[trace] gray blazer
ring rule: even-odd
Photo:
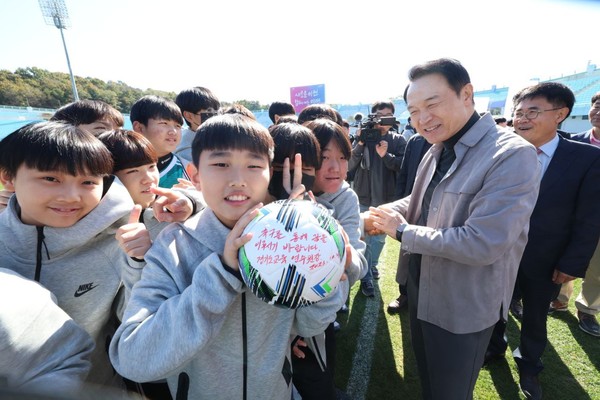
[[[456,334],[477,332],[493,326],[501,316],[506,319],[521,257],[526,244],[530,217],[538,195],[540,176],[540,167],[534,146],[512,132],[499,132],[491,115],[485,114],[455,145],[456,160],[434,191],[426,226],[408,225],[403,234],[400,262],[402,271],[407,274],[409,253],[422,254],[417,317]],[[404,216],[411,225],[417,222],[421,212],[422,198],[434,172],[443,147],[441,143],[433,146],[420,163],[412,195],[389,204]]]

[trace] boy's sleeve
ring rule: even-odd
[[[36,392],[57,393],[70,393],[79,389],[91,367],[89,359],[95,343],[85,330],[78,325],[60,308],[56,305],[50,292],[35,282],[27,280],[14,273],[0,271],[0,303],[6,304],[10,301],[11,306],[2,308],[0,312],[0,377],[6,378],[8,386]]]
[[[367,263],[364,256],[366,245],[360,238],[361,234],[360,223],[361,221],[359,207],[358,198],[353,191],[348,191],[347,200],[343,202],[336,207],[336,218],[347,234],[351,247],[351,252],[348,256],[352,257],[351,265],[347,268],[347,273],[349,281],[349,286],[352,287],[356,281],[366,275],[367,269]]]
[[[110,358],[114,367],[121,375],[134,381],[143,382],[161,379],[171,375],[190,360],[215,336],[219,334],[231,305],[243,290],[242,282],[224,268],[217,254],[213,253],[199,262],[192,275],[188,277],[192,269],[180,264],[178,252],[184,250],[167,241],[156,242],[146,257],[147,264],[143,271],[141,279],[134,287],[121,324],[114,336],[109,348]]]
[[[117,250],[114,254],[115,265],[121,266],[120,272],[121,276],[122,285],[113,303],[113,308],[116,312],[116,314],[120,321],[122,320],[124,311],[131,295],[131,291],[133,287],[141,278],[143,269],[146,264],[145,260],[135,260],[128,256],[118,247]]]

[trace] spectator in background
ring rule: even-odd
[[[314,104],[308,106],[301,111],[298,116],[298,123],[300,124],[320,118],[324,118],[329,119],[335,122],[341,126],[343,122],[343,118],[339,112],[330,106],[325,104]]]
[[[298,121],[298,117],[295,115],[287,115],[279,118],[277,124],[286,123],[297,123]]]
[[[593,255],[583,281],[581,291],[575,302],[580,329],[589,334],[595,336],[600,336],[600,326],[595,316],[600,312],[600,244],[596,249]],[[591,107],[588,114],[590,123],[593,125],[589,130],[577,134],[571,135],[571,140],[587,143],[600,148],[600,91],[591,98]],[[562,284],[561,290],[559,296],[551,302],[549,312],[560,311],[567,311],[569,300],[573,291],[573,280]]]
[[[192,163],[191,148],[192,141],[199,126],[208,119],[216,114],[220,107],[220,103],[217,97],[208,89],[203,87],[198,86],[183,90],[175,97],[175,102],[180,109],[183,117],[188,127],[183,129],[181,135],[181,141],[173,153],[181,158],[186,165]]]
[[[241,104],[235,103],[231,105],[223,108],[222,109],[218,111],[220,115],[227,114],[239,114],[249,118],[256,121],[256,117],[253,112],[243,105]]]
[[[181,141],[181,128],[183,121],[180,109],[176,103],[161,97],[152,95],[147,95],[135,102],[130,110],[130,118],[133,125],[133,130],[145,136],[151,143],[158,157],[157,165],[160,175],[159,187],[170,189],[179,183],[178,178],[190,180],[181,159],[173,153]]]
[[[380,134],[375,138],[371,137],[363,138],[364,128],[358,129],[348,168],[354,173],[353,188],[358,196],[361,212],[368,212],[370,206],[376,207],[394,200],[398,172],[399,172],[406,145],[406,141],[398,132],[394,131],[392,126],[376,123],[373,128]],[[385,234],[365,235],[366,249],[365,255],[368,265],[367,273],[361,280],[361,292],[368,297],[373,297],[375,293],[373,279],[379,279],[379,272],[377,268],[379,258],[385,243]],[[395,108],[391,101],[383,101],[374,103],[371,109],[371,113],[376,115],[377,119],[394,116]]]
[[[411,124],[411,117],[408,117],[407,123],[402,133],[403,138],[407,141],[414,135],[416,134],[416,132]]]
[[[343,119],[342,126],[342,127],[348,138],[350,138],[350,125],[348,121],[344,120]]]
[[[507,128],[507,119],[504,117],[500,116],[496,116],[495,118],[494,116],[495,123],[502,128]]]
[[[268,111],[269,117],[274,125],[276,125],[281,117],[291,115],[296,115],[293,105],[287,102],[276,102],[271,103]]]
[[[68,104],[58,109],[50,119],[52,121],[62,121],[78,127],[91,133],[96,136],[106,131],[117,129],[123,127],[124,123],[124,119],[122,114],[112,106],[102,101],[96,100],[80,100]]]

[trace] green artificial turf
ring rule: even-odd
[[[360,281],[352,287],[349,300],[350,310],[348,314],[338,313],[338,321],[342,326],[336,337],[337,344],[335,377],[337,386],[353,400],[370,399],[421,399],[421,391],[410,339],[409,317],[407,309],[396,315],[389,315],[386,310],[388,303],[398,296],[398,288],[395,277],[399,246],[397,241],[388,238],[379,263],[381,279],[376,282],[376,296],[368,299],[360,293]],[[549,342],[543,357],[545,368],[540,377],[545,399],[569,400],[590,399],[600,399],[600,340],[579,330],[574,301],[581,288],[581,280],[576,280],[573,298],[570,302],[568,312],[558,312],[548,318],[548,330]],[[519,391],[517,366],[508,351],[506,359],[497,361],[481,370],[474,394],[474,399],[498,399],[507,400],[524,398]],[[510,316],[507,329],[510,352],[518,346],[520,322]]]

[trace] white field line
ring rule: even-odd
[[[354,400],[365,400],[370,378],[375,338],[377,328],[379,311],[381,301],[379,288],[378,284],[374,282],[375,290],[375,297],[367,299],[354,355],[346,392],[349,397]]]

